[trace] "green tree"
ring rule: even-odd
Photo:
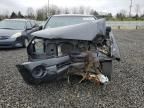
[[[99,15],[97,11],[95,10],[91,10],[90,13],[91,15],[98,16]]]
[[[17,14],[14,12],[12,12],[10,16],[10,18],[17,18]]]
[[[116,14],[117,19],[120,19],[122,22],[126,17],[126,11],[125,10],[121,10],[120,12]]]
[[[18,18],[24,18],[24,17],[19,10],[17,17],[18,15]]]

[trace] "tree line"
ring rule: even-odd
[[[127,11],[125,10],[121,10],[115,15],[117,16],[113,16],[112,13],[102,13],[88,7],[82,7],[84,6],[69,8],[59,8],[58,6],[52,5],[48,8],[49,7],[45,6],[36,10],[34,10],[34,9],[30,7],[26,10],[26,14],[25,15],[21,13],[21,11],[17,12],[19,13],[13,12],[9,15],[5,14],[6,15],[0,15],[0,20],[6,18],[28,18],[38,20],[46,20],[48,16],[58,14],[86,14],[93,15],[97,17],[102,17],[107,19],[108,20],[119,20],[123,21],[128,20],[144,20],[144,13],[140,15],[140,6],[138,5],[136,5],[135,10],[135,15],[130,15],[132,16],[127,15]]]

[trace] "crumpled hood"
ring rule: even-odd
[[[78,24],[67,26],[55,28],[50,28],[36,32],[32,33],[33,36],[45,38],[50,39],[67,39],[86,40],[91,41],[95,38],[97,34],[100,34],[105,35],[106,30],[105,19],[101,19],[91,22],[84,23]]]
[[[17,30],[5,29],[0,29],[0,36],[11,36],[18,32],[21,32],[23,30]]]

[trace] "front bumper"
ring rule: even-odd
[[[20,39],[7,39],[3,40],[0,40],[0,48],[11,48],[18,47],[22,47],[23,45]]]
[[[28,83],[33,84],[33,83],[35,84],[41,82],[50,81],[56,79],[57,79],[62,75],[66,72],[65,71],[69,68],[69,62],[70,58],[67,56],[64,57],[54,58],[38,61],[34,62],[28,62],[18,65],[16,65],[18,69],[24,80]],[[36,71],[41,71],[44,72],[40,75],[36,74]]]
[[[20,73],[25,81],[30,84],[39,84],[39,82],[45,82],[55,80],[60,78],[66,73],[68,69],[74,66],[75,66],[79,68],[84,66],[84,61],[81,61],[85,59],[82,56],[72,60],[73,59],[69,56],[63,56],[65,57],[61,57],[48,59],[38,61],[30,62],[26,62],[22,64],[16,65]],[[107,63],[113,61],[110,59],[103,59],[105,58],[101,59],[100,62],[103,64],[101,65],[105,64],[106,61]],[[111,67],[106,67],[111,69],[109,70],[112,71]],[[34,75],[37,72],[40,74]],[[43,72],[41,73],[38,72]]]

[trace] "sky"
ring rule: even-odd
[[[121,11],[122,10],[126,10],[128,15],[130,3],[130,0],[49,0],[50,5],[56,5],[60,7],[67,8],[82,6],[89,7],[98,11],[99,12],[103,12],[115,14]],[[20,11],[25,14],[28,7],[32,7],[35,10],[44,6],[48,4],[48,0],[0,0],[0,14],[4,14],[5,13],[9,14],[12,11]],[[138,4],[140,5],[141,13],[144,13],[144,0],[133,0],[133,4],[132,13],[135,13],[135,5]]]

